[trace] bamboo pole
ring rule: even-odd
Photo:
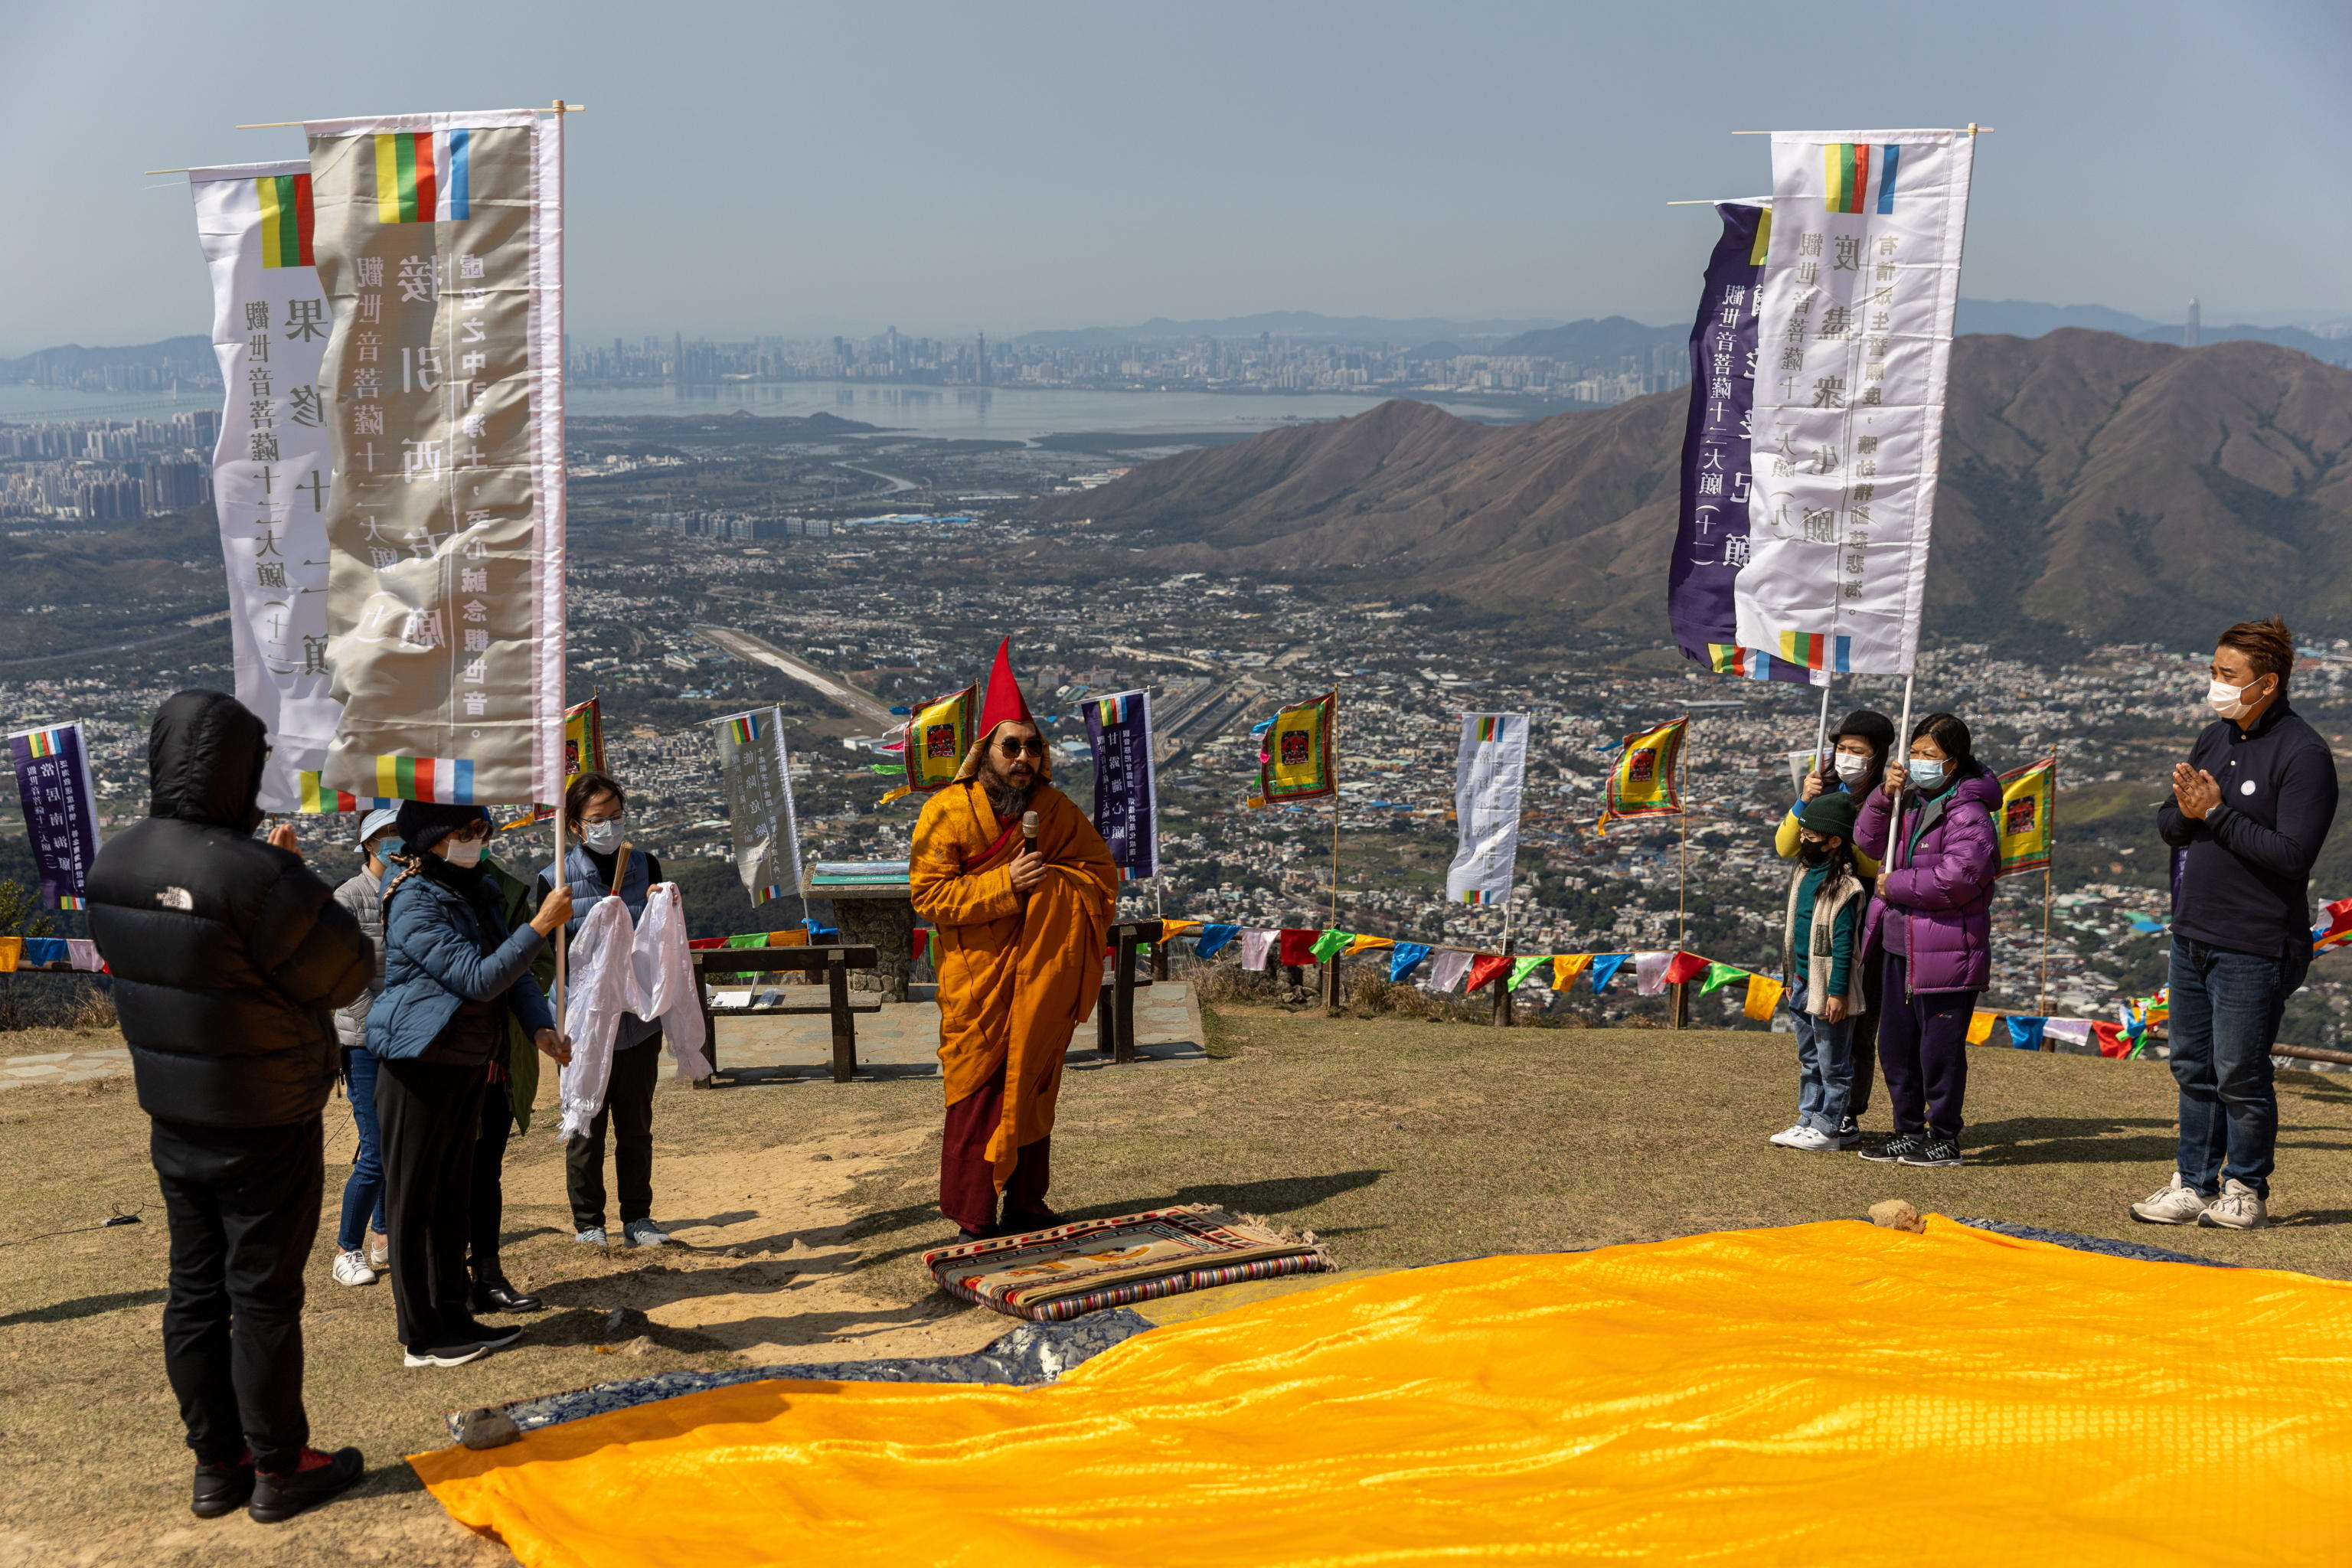
[[[1687,945],[1686,915],[1688,826],[1691,803],[1687,795],[1687,754],[1690,744],[1690,731],[1686,721],[1681,745],[1677,747],[1675,782],[1679,805],[1680,845],[1678,872],[1677,928],[1677,952]]]

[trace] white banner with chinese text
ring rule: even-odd
[[[362,795],[478,804],[556,802],[563,787],[565,490],[562,370],[562,116],[531,110],[310,122],[307,126],[316,217],[316,258],[335,320],[324,363],[337,477],[327,516],[329,653],[345,710],[325,769],[325,786]]]
[[[1777,132],[1773,136],[1773,221],[1764,277],[1752,423],[1749,561],[1735,589],[1738,643],[1815,669],[1910,674],[1920,625],[1974,140],[1966,132]]]
[[[1528,718],[1519,714],[1464,714],[1457,761],[1456,805],[1460,844],[1445,879],[1448,902],[1501,905],[1508,900],[1514,877],[1527,753]]]
[[[331,691],[327,631],[328,563],[325,521],[331,473],[320,371],[330,324],[326,298],[312,265],[312,212],[309,164],[295,161],[189,170],[198,235],[214,288],[213,341],[226,392],[213,469],[214,498],[226,574],[236,695],[266,726],[273,747],[264,768],[259,804],[266,812],[292,812],[303,806],[300,773],[321,769],[342,708]]]

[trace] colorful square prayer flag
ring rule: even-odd
[[[1751,974],[1743,1012],[1747,1018],[1767,1022],[1771,1018],[1784,991],[1783,984],[1780,980],[1761,974]]]
[[[1748,973],[1734,965],[1712,962],[1708,966],[1700,994],[1709,994],[1736,980],[1747,976]]]
[[[2012,1047],[2017,1049],[2037,1051],[2042,1048],[2043,1034],[2047,1020],[2043,1018],[2011,1015],[2006,1021]]]
[[[1333,754],[1333,731],[1337,691],[1279,710],[1262,734],[1261,788],[1255,801],[1269,806],[1329,797],[1337,791],[1336,758]]]
[[[1971,1045],[1983,1045],[1990,1039],[2000,1016],[1991,1012],[1978,1010],[1972,1012],[1966,1036],[1967,1042]]]
[[[1591,954],[1554,955],[1552,960],[1553,969],[1552,988],[1557,992],[1565,992],[1577,976],[1584,972],[1592,963]]]
[[[1354,933],[1334,929],[1326,929],[1317,936],[1310,950],[1313,960],[1318,963],[1328,962],[1349,946],[1354,939]]]
[[[1998,823],[2000,856],[1998,876],[2049,868],[2053,862],[2056,763],[2055,755],[2000,775],[2002,795]]]
[[[567,784],[584,772],[607,773],[601,720],[601,699],[595,697],[567,709],[564,715],[565,752],[565,776]],[[745,715],[741,719],[756,721],[760,715]]]
[[[909,715],[904,734],[904,751],[908,793],[928,795],[952,782],[975,742],[980,702],[978,683],[917,706]]]
[[[1551,955],[1532,955],[1517,958],[1513,963],[1507,989],[1515,993],[1522,984],[1539,968],[1550,965],[1553,961]]]
[[[1623,738],[1618,760],[1610,775],[1600,826],[1603,831],[1614,820],[1682,815],[1679,793],[1679,760],[1687,731],[1686,717]]]

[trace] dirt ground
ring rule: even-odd
[[[318,1443],[362,1447],[372,1473],[350,1498],[284,1526],[194,1520],[185,1510],[188,1459],[159,1362],[166,1237],[128,1080],[0,1091],[0,1448],[14,1463],[0,1498],[0,1564],[499,1564],[511,1558],[448,1521],[399,1458],[444,1444],[442,1413],[658,1371],[975,1350],[1010,1325],[932,1290],[918,1254],[950,1238],[932,1205],[939,1104],[936,1082],[799,1083],[661,1096],[656,1113],[656,1215],[687,1245],[653,1253],[587,1253],[570,1241],[559,1146],[542,1124],[508,1161],[508,1269],[550,1301],[517,1348],[465,1368],[412,1372],[402,1367],[385,1288],[340,1288],[329,1279],[333,1202],[352,1141],[341,1101],[329,1107],[329,1219],[314,1254],[307,1321],[310,1406]],[[2235,1261],[2352,1278],[2352,1082],[2284,1074],[2275,1229],[2253,1235],[2136,1226],[2123,1206],[2163,1182],[2172,1152],[2173,1089],[2161,1065],[1990,1050],[1973,1052],[1967,1167],[1927,1172],[1773,1149],[1763,1139],[1792,1119],[1796,1079],[1789,1038],[1751,1033],[1485,1028],[1451,1023],[1334,1020],[1229,1008],[1211,1020],[1216,1061],[1073,1073],[1055,1136],[1055,1203],[1075,1216],[1107,1215],[1178,1201],[1213,1202],[1319,1231],[1349,1266],[1381,1268],[1858,1215],[1875,1199],[2134,1239]],[[114,1210],[144,1205],[142,1225],[87,1230]],[[14,1036],[0,1054],[83,1047]]]

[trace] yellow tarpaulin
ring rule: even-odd
[[[431,1453],[411,1461],[455,1518],[497,1532],[530,1568],[730,1568],[751,1564],[1202,1567],[1517,1562],[1822,1563],[2285,1564],[2352,1561],[2352,1286],[2291,1274],[2122,1260],[1978,1232],[1933,1215],[1924,1236],[1840,1221],[1559,1255],[1482,1259],[1336,1283],[1141,1334],[1045,1387],[765,1382],[698,1394],[544,1429],[500,1449]]]

